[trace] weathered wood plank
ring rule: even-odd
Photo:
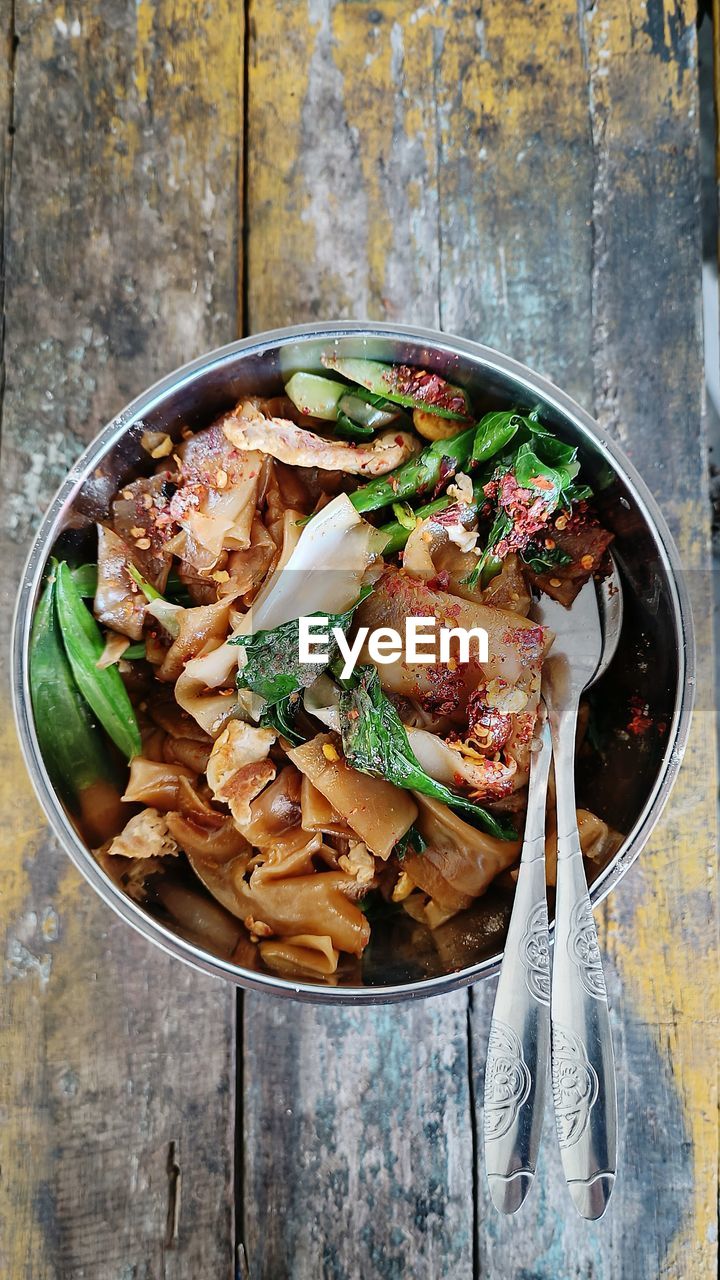
[[[594,339],[596,408],[602,422],[622,441],[654,490],[677,539],[694,606],[699,660],[695,722],[686,762],[666,817],[624,894],[613,895],[607,906],[607,951],[616,966],[629,1011],[622,1024],[630,1091],[650,1092],[643,1109],[628,1107],[627,1174],[622,1190],[627,1220],[642,1221],[651,1187],[655,1211],[652,1245],[630,1236],[625,1257],[639,1274],[679,1277],[717,1274],[717,1082],[709,1066],[718,1059],[716,783],[706,443],[703,420],[696,16],[689,5],[679,21],[671,4],[618,7],[600,24],[594,18],[589,33],[597,156]],[[636,119],[637,85],[642,83],[643,120]],[[648,1152],[648,1131],[657,1143],[654,1159]],[[649,1035],[652,1057],[640,1070]],[[655,1081],[666,1077],[669,1087],[658,1090]]]
[[[242,18],[229,2],[205,9],[174,0],[36,6],[16,0],[15,135],[10,187],[6,308],[6,383],[2,422],[3,658],[16,580],[38,515],[73,457],[112,413],[162,371],[236,333],[239,139],[241,131]],[[113,917],[79,878],[46,832],[19,757],[3,684],[1,753],[4,983],[2,998],[0,1272],[7,1277],[175,1277],[232,1276],[235,993],[163,957]]]
[[[541,9],[513,0],[509,3],[486,3],[479,9],[457,3],[450,18],[440,7],[435,20],[441,25],[437,71],[439,144],[442,161],[441,239],[443,247],[443,273],[453,281],[443,313],[444,327],[507,351],[557,382],[571,394],[585,399],[593,377],[590,311],[592,236],[590,227],[593,170],[586,68],[575,8],[564,0],[546,0]]]
[[[457,55],[442,83],[463,83],[462,113],[452,101],[447,113],[456,144],[482,126],[487,155],[462,175],[468,191],[492,188],[494,203],[475,206],[467,235],[464,222],[454,231],[481,261],[493,253],[517,291],[502,287],[499,325],[508,325],[511,348],[573,390],[623,444],[655,489],[675,530],[688,570],[706,565],[705,449],[700,427],[702,399],[702,347],[698,321],[700,280],[694,15],[675,21],[668,7],[610,4],[581,10],[562,2],[543,6],[543,26],[526,6],[484,5],[471,92],[461,59],[471,65],[471,31],[452,27]],[[478,1249],[482,1271],[497,1277],[615,1276],[715,1276],[717,1254],[715,1222],[717,1127],[714,1087],[707,1068],[717,1055],[716,910],[712,872],[715,827],[711,665],[699,673],[704,690],[689,755],[668,815],[650,848],[604,909],[608,983],[612,995],[623,1130],[621,1174],[607,1222],[593,1227],[575,1220],[566,1195],[549,1117],[538,1185],[523,1212],[523,1232],[494,1216],[481,1175]],[[481,298],[460,299],[457,326],[472,332],[473,317],[497,309],[498,285],[477,272],[472,275]],[[474,1015],[478,1097],[482,1095],[482,1065],[494,989],[476,989]],[[700,654],[709,653],[707,581],[696,573]],[[517,104],[522,66],[538,70]],[[489,59],[503,55],[500,96]],[[552,174],[559,177],[559,207],[570,219],[560,223]],[[568,251],[565,279],[552,272]],[[583,142],[582,113],[587,112],[591,130]],[[528,236],[534,273],[526,268]],[[501,221],[494,209],[516,211]],[[525,151],[519,175],[516,156]]]
[[[472,1145],[467,1060],[466,996],[461,994],[410,1007],[362,1008],[297,1008],[275,1000],[247,996],[244,1031],[245,1109],[244,1239],[253,1280],[358,1277],[459,1277],[472,1275],[473,1224]]]
[[[253,1280],[275,1277],[380,1278],[411,1276],[416,1280],[473,1274],[473,1143],[467,1060],[466,997],[463,993],[416,1006],[353,1010],[281,1005],[251,995],[246,998],[244,1025],[244,1110],[245,1122],[244,1235]],[[273,7],[252,3],[249,94],[248,255],[250,329],[325,316],[368,315],[437,324],[440,315],[436,129],[433,70],[438,31],[411,3],[351,4],[314,0],[307,5],[285,0]]]
[[[282,10],[284,46],[275,54],[270,18],[252,7],[255,35],[251,61],[249,278],[252,314],[266,323],[334,314],[366,314],[434,321],[503,347],[554,377],[604,418],[662,494],[662,477],[671,468],[680,502],[674,520],[688,564],[701,564],[703,448],[698,431],[701,398],[698,275],[692,15],[678,21],[660,5],[584,9],[560,0],[537,9],[521,4],[362,5],[319,3]],[[716,1256],[710,1205],[716,1190],[717,1116],[701,1082],[717,1043],[712,989],[699,970],[687,984],[687,952],[704,958],[713,943],[714,906],[706,870],[714,825],[710,733],[701,725],[670,815],[643,864],[625,883],[607,910],[606,942],[625,1115],[624,1170],[607,1223],[590,1228],[571,1215],[550,1129],[538,1187],[523,1214],[523,1230],[493,1215],[479,1167],[478,1258],[481,1274],[512,1277],[710,1275]],[[364,1209],[343,1218],[341,1247],[333,1221],[310,1233],[302,1225],[312,1200],[290,1189],[291,1173],[313,1160],[313,1189],[332,1185],[342,1144],[369,1121],[365,1102],[335,1121],[334,1148],[318,1152],[313,1116],[321,1094],[298,1073],[301,1121],[291,1120],[281,1188],[251,1148],[246,1157],[246,1240],[262,1276],[284,1268],[292,1275],[401,1275],[390,1244],[369,1260],[356,1252]],[[329,1015],[301,1011],[286,1054],[324,1076]],[[479,1098],[493,989],[477,988],[473,1014],[473,1061]],[[456,1254],[439,1264],[417,1232],[407,1240],[404,1267],[413,1275],[455,1274]],[[269,1123],[281,1073],[273,1071],[260,1099],[250,1076],[244,1093],[250,1133]],[[273,1055],[273,1040],[253,999],[246,1023],[246,1068]],[[666,942],[673,919],[680,920],[677,951]],[[339,1037],[332,1046],[342,1063],[354,1060]],[[403,1196],[384,1168],[379,1175],[398,1201]],[[280,89],[272,68],[281,60],[287,79]],[[270,1209],[270,1238],[259,1242]],[[659,350],[672,350],[674,361],[657,360]],[[673,1026],[671,1059],[667,1051],[667,1026]],[[660,444],[656,406],[663,406]],[[648,1218],[648,1197],[659,1209]]]
[[[1,131],[0,160],[0,314],[4,314],[3,309],[5,276],[4,263],[4,235],[6,208],[6,185],[12,158],[13,136],[12,116],[13,112],[13,79],[15,52],[15,43],[11,9],[7,5],[0,15],[0,127]],[[2,333],[0,333],[0,346],[2,343]]]

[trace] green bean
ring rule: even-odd
[[[447,459],[452,465],[450,475],[464,466],[470,458],[477,429],[474,425],[453,437],[436,441],[391,473],[370,482],[350,495],[350,500],[358,512],[374,511],[398,501],[422,495],[436,488],[443,479],[443,468]]]
[[[380,526],[380,531],[386,536],[387,540],[383,548],[383,556],[393,554],[403,549],[411,531],[407,525],[397,520],[395,520]],[[443,495],[430,503],[416,509],[414,514],[420,520],[445,509],[456,500],[448,495]]]
[[[379,526],[380,531],[387,537],[382,553],[387,556],[403,550],[412,529],[398,520]],[[443,510],[457,502],[456,497],[445,494],[431,502],[415,509],[414,514],[417,519],[422,520]],[[482,500],[482,481],[473,485],[473,499],[476,504]]]
[[[104,642],[99,628],[92,614],[86,609],[67,563],[60,563],[56,572],[55,594],[58,619],[66,652],[76,682],[83,696],[112,740],[128,759],[141,753],[142,748],[140,734],[133,708],[117,668],[113,665],[100,670],[96,665],[104,650]]]
[[[90,714],[87,704],[77,688],[62,642],[55,607],[55,577],[58,562],[53,562],[51,574],[38,603],[32,628],[30,666],[30,689],[36,730],[42,754],[53,784],[70,805],[98,781],[112,779],[112,773],[103,742]]]

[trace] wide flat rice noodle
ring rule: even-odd
[[[98,536],[98,552],[97,587],[93,607],[94,615],[98,621],[134,641],[141,641],[147,600],[128,574],[128,565],[134,565],[134,559],[126,542],[106,526],[99,524],[97,528]]]
[[[474,828],[436,800],[416,795],[419,810],[416,825],[427,844],[421,856],[409,852],[403,861],[403,868],[412,880],[442,907],[459,910],[470,901],[484,893],[497,875],[515,862],[520,852],[521,842],[500,840]]]
[[[383,687],[399,695],[417,700],[428,709],[464,717],[469,693],[492,680],[503,680],[506,685],[527,688],[539,674],[541,662],[553,636],[547,630],[517,614],[464,600],[433,588],[401,571],[388,568],[373,591],[359,607],[356,618],[358,624],[374,629],[381,626],[392,627],[404,636],[406,617],[434,618],[436,651],[439,655],[439,634],[442,628],[484,629],[488,636],[488,661],[479,661],[477,643],[471,640],[469,662],[451,670],[444,663],[414,663],[401,659],[380,666],[379,673]],[[359,661],[369,661],[369,655],[363,651]]]
[[[136,756],[130,763],[130,773],[128,783],[123,797],[123,801],[151,806],[163,811],[176,810],[180,808],[180,778],[196,781],[196,777],[191,770],[182,765],[151,761],[143,757]]]
[[[330,937],[302,934],[282,939],[272,939],[259,944],[260,955],[267,967],[288,977],[318,976],[326,977],[335,973],[338,965],[339,953],[333,945]]]
[[[352,878],[331,871],[302,876],[293,876],[283,880],[266,880],[255,886],[246,880],[247,858],[243,856],[221,866],[189,854],[190,864],[204,884],[225,908],[244,921],[261,922],[282,938],[306,934],[330,937],[334,948],[360,956],[369,939],[370,927],[364,915],[343,891]]]
[[[330,734],[318,734],[313,740],[288,750],[288,756],[330,802],[336,811],[376,856],[387,859],[396,843],[412,824],[417,814],[417,806],[409,793],[382,779],[375,778],[351,768],[340,755],[336,737]],[[322,747],[328,748],[338,758],[327,758]]]

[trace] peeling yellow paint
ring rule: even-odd
[[[136,7],[135,79],[135,85],[140,102],[146,102],[148,94],[150,57],[152,52],[151,38],[153,30],[154,14],[155,7],[151,0],[137,0]]]
[[[588,154],[588,67],[608,147],[632,146],[637,122],[637,100],[620,91],[631,59],[642,59],[643,111],[651,122],[687,109],[687,92],[674,62],[652,55],[645,0],[580,6],[585,46],[578,40],[576,0],[547,0],[540,17],[521,0],[489,0],[481,6],[378,0],[376,21],[369,6],[318,0],[251,0],[249,207],[250,319],[253,328],[334,313],[380,315],[414,320],[423,274],[438,288],[433,243],[448,227],[455,233],[453,279],[460,281],[467,251],[479,237],[496,252],[497,309],[506,305],[507,287],[524,272],[522,203],[535,131],[551,122],[568,153],[581,159]],[[643,891],[631,893],[632,878],[608,900],[603,940],[620,973],[627,999],[664,1051],[665,1040],[693,1151],[693,1199],[662,1274],[704,1280],[711,1275],[717,1147],[717,1091],[710,1065],[717,1059],[716,939],[707,913],[714,889],[714,731],[709,711],[700,706],[684,766],[665,819],[631,877],[641,877]],[[0,813],[14,815],[1,833],[2,914],[10,932],[20,928],[41,963],[54,956],[46,990],[37,971],[3,989],[4,1043],[10,1070],[0,1081],[0,1105],[13,1119],[0,1127],[0,1163],[15,1170],[12,1231],[0,1234],[0,1269],[10,1276],[45,1274],[48,1244],[33,1210],[40,1170],[52,1161],[43,1054],[53,1056],[47,1009],[87,1030],[94,1017],[87,1007],[93,966],[104,959],[98,936],[106,913],[61,854],[57,889],[44,917],[27,870],[43,838],[43,821],[22,764],[8,711],[0,744]],[[146,160],[143,130],[167,128],[172,176],[177,185],[192,184],[211,202],[214,184],[235,184],[241,143],[242,11],[228,0],[219,0],[209,17],[191,0],[137,0],[134,44],[114,47],[113,80],[94,107],[107,139],[100,164],[87,178],[86,197],[103,188],[116,193],[120,210]],[[103,54],[102,6],[84,6],[82,18],[86,53],[77,66],[82,89],[90,101],[93,61]],[[68,22],[63,4],[33,22],[31,56],[37,61],[54,56],[57,19]],[[683,559],[697,568],[706,541],[694,505],[678,513]],[[323,209],[312,199],[339,137],[345,149]],[[569,173],[557,170],[552,201],[561,210],[575,198]],[[661,11],[663,40],[670,44],[670,5]],[[17,1149],[33,1152],[33,1168],[16,1160]],[[689,26],[695,21],[692,3],[681,16]],[[414,143],[412,170],[400,169]],[[709,628],[701,631],[701,648],[708,651]],[[631,919],[622,904],[638,902]]]
[[[718,1143],[718,1087],[716,1066],[720,1055],[720,989],[717,978],[720,955],[717,930],[717,852],[715,722],[713,701],[706,692],[713,687],[712,620],[707,601],[696,601],[695,617],[699,662],[697,703],[685,759],[662,821],[630,876],[641,880],[640,890],[632,895],[636,905],[631,917],[622,908],[623,885],[606,902],[606,946],[618,967],[630,1007],[658,1037],[658,1050],[665,1041],[692,1148],[693,1202],[665,1260],[663,1275],[677,1280],[714,1274]],[[690,502],[674,512],[681,558],[686,569],[698,571],[705,562],[706,540],[696,503]],[[702,592],[709,591],[709,575],[697,573],[698,585]]]

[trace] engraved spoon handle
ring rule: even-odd
[[[545,722],[531,757],[526,825],[516,890],[493,1012],[487,1056],[484,1099],[484,1145],[487,1176],[493,1203],[501,1213],[514,1213],[520,1208],[534,1179],[543,1120],[550,1035],[549,1003],[550,995],[549,945],[544,846],[546,794],[552,749],[549,730]]]
[[[574,760],[577,699],[556,711],[548,698],[548,706],[553,745],[557,807],[558,853],[551,1011],[552,1035],[551,1058],[553,1098],[561,1157],[568,1186],[577,1210],[584,1218],[597,1219],[605,1212],[615,1180],[617,1153],[617,1107],[614,1059],[605,982],[577,827],[574,784]]]

